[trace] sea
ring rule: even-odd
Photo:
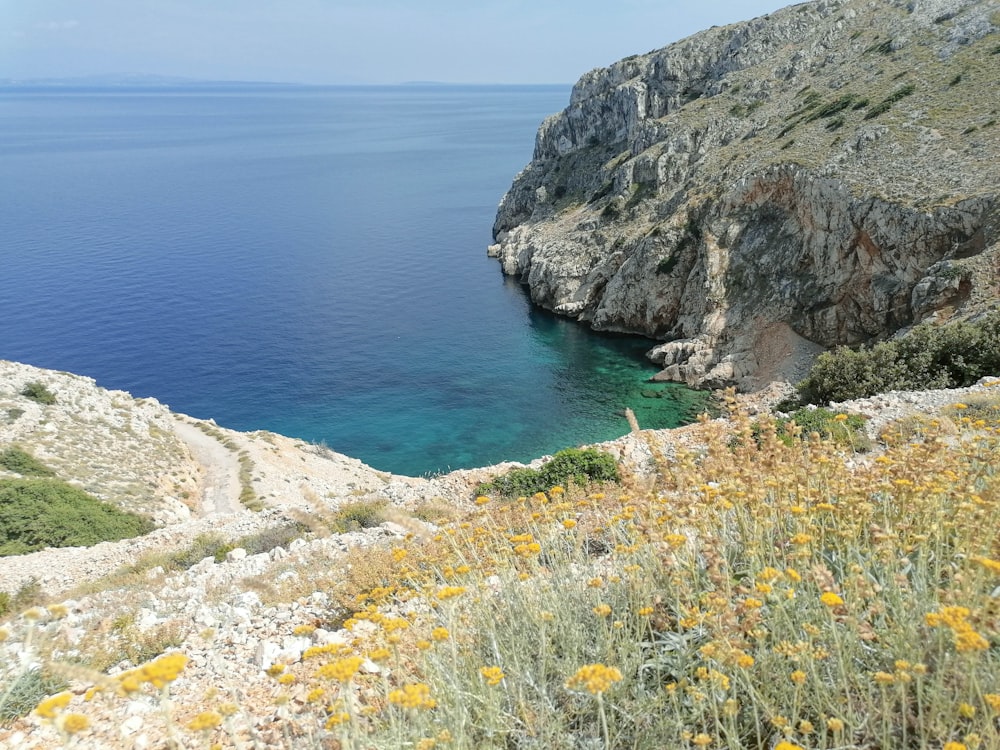
[[[530,157],[540,121],[568,104],[569,86],[484,86],[304,87],[264,85],[137,88],[8,88],[0,90],[0,358],[91,376],[104,387],[156,398],[176,410],[238,430],[268,430],[326,445],[384,471],[416,476],[510,460],[527,461],[562,448],[616,438],[629,431],[623,409],[632,408],[643,428],[670,427],[692,420],[704,397],[680,386],[647,382],[655,370],[643,355],[654,343],[638,337],[601,335],[532,306],[525,289],[485,255],[498,202]]]

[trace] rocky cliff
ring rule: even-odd
[[[712,28],[664,48],[586,73],[574,87],[568,108],[541,124],[531,163],[518,175],[499,207],[490,254],[499,258],[505,273],[525,281],[535,303],[600,329],[643,334],[664,342],[649,353],[663,367],[662,378],[713,386],[732,382],[749,389],[777,377],[795,377],[812,354],[826,347],[877,339],[926,318],[973,314],[1000,300],[1000,0],[818,0],[739,24]]]

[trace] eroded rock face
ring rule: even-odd
[[[541,124],[532,159],[500,203],[490,254],[500,259],[504,272],[525,281],[536,304],[605,330],[639,333],[664,341],[650,356],[664,367],[661,377],[701,385],[732,383],[751,389],[773,376],[790,376],[772,358],[788,348],[805,357],[827,347],[883,337],[927,317],[972,313],[997,301],[1000,173],[1000,132],[995,91],[1000,90],[1000,1],[825,0],[791,7],[745,23],[708,30],[663,49],[585,74],[574,88],[568,108]]]

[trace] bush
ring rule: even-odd
[[[0,555],[22,554],[47,547],[90,546],[103,541],[112,541],[136,536],[152,531],[153,525],[149,519],[122,511],[91,496],[82,490],[55,479],[0,479]]]
[[[983,376],[1000,373],[1000,312],[993,312],[973,322],[961,322],[943,326],[927,324],[917,326],[905,337],[857,349],[841,347],[821,355],[807,377],[798,387],[803,402],[818,404],[864,397],[892,390],[906,390],[961,387],[973,384]]]
[[[507,498],[530,495],[539,492],[545,492],[557,485],[563,485],[572,482],[582,486],[592,482],[620,482],[620,477],[617,465],[612,457],[595,449],[570,448],[557,452],[551,460],[538,469],[518,468],[477,487],[476,492],[481,495],[497,495]]]
[[[358,501],[342,504],[327,521],[333,531],[340,533],[378,526],[386,520],[385,515],[386,501]]]
[[[28,453],[17,446],[10,446],[0,452],[0,468],[25,476],[52,477],[55,473]]]
[[[218,562],[224,559],[227,552],[235,547],[218,533],[203,533],[196,536],[189,545],[170,554],[165,562],[164,567],[176,570],[185,570],[200,562],[204,559],[210,557]]]
[[[823,439],[830,439],[838,445],[850,446],[862,450],[870,449],[871,445],[864,431],[865,419],[858,414],[842,415],[821,406],[820,408],[803,408],[796,411],[788,418],[776,420],[780,435],[788,435],[787,427],[792,421],[802,429],[802,435],[806,436],[812,433],[818,433]]]
[[[37,381],[33,381],[26,384],[20,393],[24,396],[42,405],[51,405],[56,403],[56,396],[43,384]]]
[[[912,84],[908,84],[895,91],[883,100],[870,108],[863,118],[867,120],[877,117],[890,109],[893,104],[914,93],[916,87]]]
[[[291,542],[306,535],[310,531],[306,525],[298,522],[293,522],[286,525],[265,529],[259,532],[241,537],[232,543],[233,548],[243,548],[250,555],[268,552],[278,547],[285,547]]]

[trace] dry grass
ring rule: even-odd
[[[600,494],[559,488],[509,503],[482,501],[475,513],[445,525],[432,539],[413,539],[390,549],[359,549],[341,567],[302,581],[302,594],[320,587],[332,595],[329,623],[347,628],[346,643],[311,648],[300,662],[272,668],[274,708],[282,728],[270,744],[298,748],[528,748],[909,748],[1000,748],[1000,612],[994,592],[1000,578],[1000,536],[998,530],[1000,423],[970,416],[968,403],[946,422],[929,421],[918,430],[886,434],[884,451],[866,459],[817,435],[800,441],[781,441],[773,424],[735,414],[729,427],[707,422],[708,449],[663,461],[655,480]],[[207,704],[185,708],[193,723],[172,726],[179,747],[214,742],[237,747],[249,737],[231,718],[241,707]],[[99,701],[123,701],[106,689]]]

